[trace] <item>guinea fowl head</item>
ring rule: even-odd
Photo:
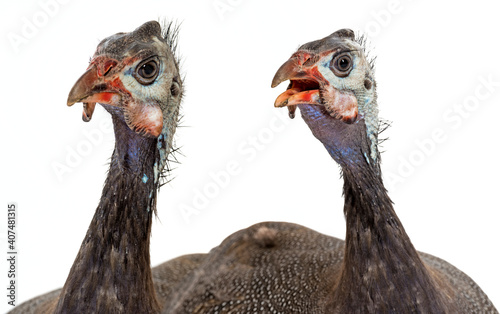
[[[178,63],[174,55],[177,30],[171,23],[162,28],[158,22],[151,20],[129,33],[117,33],[100,42],[85,73],[79,78],[69,93],[67,104],[71,106],[78,101],[84,104],[83,118],[85,122],[91,119],[96,103],[100,103],[112,116],[115,138],[115,146],[100,201],[88,230],[59,297],[53,302],[54,313],[159,313],[159,305],[154,289],[150,264],[149,247],[153,213],[156,213],[157,194],[161,174],[167,162],[167,156],[172,150],[173,137],[177,124],[182,92]]]
[[[458,312],[449,302],[449,287],[442,283],[442,279],[434,276],[423,263],[411,242],[394,210],[393,205],[382,182],[379,153],[377,148],[379,128],[376,86],[373,75],[373,64],[365,55],[362,38],[357,40],[351,30],[342,29],[322,39],[302,45],[292,57],[280,67],[273,80],[273,87],[286,80],[291,81],[288,89],[277,98],[275,106],[289,106],[291,114],[297,105],[305,121],[314,134],[324,145],[330,154],[341,166],[344,179],[344,211],[346,219],[346,238],[342,263],[333,291],[328,300],[328,313],[408,313],[412,312],[431,313]]]
[[[100,103],[113,117],[118,147],[120,138],[126,133],[127,140],[146,141],[156,141],[158,146],[160,155],[157,166],[158,170],[163,169],[171,140],[177,124],[178,113],[182,95],[182,83],[179,73],[178,63],[174,55],[176,31],[169,23],[163,30],[157,21],[149,21],[130,33],[118,33],[101,41],[86,71],[78,80],[69,93],[67,104],[70,106],[80,101],[84,105],[83,120],[87,122],[91,119],[96,103]],[[131,132],[122,127],[116,128],[118,124],[126,125]],[[130,151],[130,144],[126,150]]]
[[[373,75],[373,63],[367,59],[363,45],[363,39],[356,39],[352,30],[346,29],[341,29],[326,37],[303,45],[279,69],[273,78],[272,87],[279,85],[282,81],[291,80],[287,90],[276,99],[275,106],[280,107],[288,106],[292,119],[297,105],[304,119],[314,134],[325,146],[333,158],[342,166],[348,163],[358,163],[364,159],[370,165],[378,165],[377,135],[379,126],[376,87]]]

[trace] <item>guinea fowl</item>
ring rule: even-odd
[[[100,103],[112,116],[116,141],[100,202],[63,288],[46,294],[22,304],[14,309],[11,313],[158,313],[170,288],[197,264],[200,259],[199,255],[186,256],[161,265],[156,271],[151,272],[149,247],[152,220],[156,211],[157,193],[169,154],[173,151],[173,137],[178,121],[178,115],[183,89],[177,60],[174,54],[176,43],[176,28],[167,23],[163,30],[158,22],[151,20],[130,33],[118,33],[101,41],[86,71],[75,84],[68,97],[68,107],[79,101],[84,105],[83,118],[86,122],[91,119],[96,103]],[[161,291],[158,300],[154,288]],[[170,280],[162,275],[172,275]],[[157,282],[153,285],[153,276]]]
[[[278,222],[261,223],[240,231],[230,236],[208,254],[201,266],[190,274],[180,290],[167,303],[171,305],[163,313],[498,313],[484,292],[465,274],[450,264],[436,257],[416,251],[396,214],[382,181],[378,148],[379,126],[376,87],[373,72],[373,62],[366,59],[362,39],[356,39],[351,30],[342,29],[325,38],[302,45],[278,71],[273,79],[272,88],[287,80],[291,80],[288,89],[276,99],[275,107],[288,106],[292,118],[298,106],[306,123],[341,168],[344,181],[344,211],[347,225],[345,242],[298,225]]]

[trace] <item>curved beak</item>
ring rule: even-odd
[[[98,82],[97,69],[95,66],[92,66],[80,77],[72,88],[69,94],[67,101],[67,105],[70,106],[78,102],[80,102],[84,99],[92,95],[95,88],[96,83]]]
[[[306,52],[297,52],[279,68],[274,77],[271,86],[273,88],[277,86],[284,81],[290,80],[290,84],[285,92],[278,96],[275,102],[275,107],[282,107],[286,106],[288,108],[290,118],[294,118],[297,105],[302,103],[315,104],[321,104],[319,93],[319,78],[314,75],[316,67],[313,61],[314,57],[310,54]]]
[[[288,80],[292,77],[294,77],[297,72],[297,65],[298,65],[295,59],[296,58],[291,58],[282,65],[278,70],[273,78],[271,86],[273,88],[277,86],[284,81]]]
[[[330,84],[323,76],[318,68],[318,64],[319,57],[304,51],[298,51],[287,61],[279,68],[274,77],[271,85],[273,88],[279,85],[282,81],[291,80],[287,90],[278,96],[275,102],[275,107],[288,107],[290,119],[294,117],[297,106],[303,104],[325,106],[330,115],[342,120],[347,123],[353,123],[358,118],[358,107],[357,100],[353,93],[349,91],[340,91]]]
[[[294,80],[303,79],[308,77],[307,69],[303,67],[304,61],[309,60],[309,55],[299,54],[295,54],[279,68],[274,77],[271,86],[273,88],[277,86],[284,81],[289,80]]]
[[[112,87],[108,80],[105,80],[103,76],[100,73],[96,65],[92,64],[81,77],[80,77],[72,88],[68,96],[67,105],[70,106],[78,102],[83,102],[83,113],[82,118],[86,123],[91,119],[97,102],[107,104],[118,106],[120,99],[120,95],[118,91]]]

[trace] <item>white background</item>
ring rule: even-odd
[[[500,260],[499,149],[500,50],[498,8],[489,1],[474,1],[467,5],[456,2],[385,0],[360,2],[348,1],[272,1],[227,0],[187,1],[69,1],[42,0],[3,2],[1,10],[2,93],[0,121],[1,150],[0,227],[2,256],[7,252],[5,239],[7,202],[18,202],[18,302],[23,301],[63,285],[98,202],[113,147],[114,135],[100,125],[110,121],[110,116],[99,106],[90,124],[81,121],[81,104],[69,108],[65,105],[68,91],[85,70],[99,40],[118,32],[131,31],[146,21],[163,17],[172,18],[182,22],[179,44],[186,89],[182,110],[184,117],[176,141],[183,150],[172,174],[173,181],[161,189],[158,205],[158,217],[153,226],[151,256],[153,266],[182,254],[209,251],[231,233],[261,221],[274,220],[298,223],[333,236],[344,238],[345,226],[339,169],[300,119],[288,120],[286,111],[273,108],[274,99],[287,87],[269,88],[274,74],[300,44],[321,38],[344,26],[368,34],[377,58],[376,77],[378,84],[380,117],[392,121],[392,127],[381,136],[391,138],[383,146],[383,170],[386,183],[398,214],[417,249],[443,258],[470,275],[499,307],[500,303]],[[3,257],[0,266],[0,312],[8,310],[6,295],[7,265]],[[53,165],[67,163],[69,151],[78,149],[82,158],[69,167],[70,171],[57,175]],[[218,184],[210,174],[223,172],[229,164],[236,164],[239,172],[230,176],[226,184]],[[182,214],[182,205],[197,209],[198,213],[186,218]],[[90,144],[84,132],[103,135],[101,140]],[[489,90],[483,84],[486,79],[498,83]],[[442,133],[432,145],[429,140],[434,133]],[[258,150],[252,143],[251,137],[256,137]],[[30,23],[39,24],[27,32]]]

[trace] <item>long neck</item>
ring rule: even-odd
[[[157,143],[155,139],[140,138],[127,127],[123,121],[114,118],[116,143],[110,167],[99,204],[60,296],[55,313],[159,313],[159,306],[154,292],[150,263],[149,244],[153,214],[156,204],[156,192],[158,184],[154,178],[154,170],[158,157]]]
[[[358,149],[349,150],[349,160],[341,163],[344,180],[344,194],[345,200],[344,211],[346,219],[346,241],[345,254],[338,287],[335,291],[333,303],[336,308],[335,312],[348,313],[360,312],[365,313],[410,313],[414,312],[429,313],[446,313],[446,298],[438,288],[437,283],[423,263],[411,242],[393,208],[392,203],[383,184],[378,163],[369,158],[369,142],[363,134],[364,142]],[[339,154],[335,151],[337,159]]]

